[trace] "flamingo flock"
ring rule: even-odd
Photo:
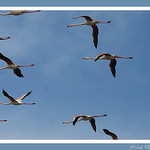
[[[95,20],[88,16],[78,16],[72,19],[76,19],[81,17],[85,19],[86,21],[82,23],[78,24],[71,24],[67,26],[67,28],[75,26],[87,25],[92,27],[93,31],[92,33],[93,41],[95,48],[97,48],[98,44],[98,37],[99,31],[97,25],[98,24],[104,24],[102,23],[108,24],[112,22],[110,21],[99,21]],[[82,59],[87,60],[91,59],[95,60],[95,62],[99,60],[110,60],[110,62],[109,66],[113,77],[116,77],[116,66],[117,62],[116,59],[118,58],[129,59],[133,59],[133,57],[123,57],[116,55],[112,55],[108,53],[103,53],[99,54],[95,57],[85,57]],[[28,65],[16,65],[12,60],[0,53],[0,59],[6,62],[7,64],[8,65],[0,69],[1,70],[8,69],[12,69],[15,75],[16,75],[19,77],[24,77],[19,68],[24,67],[29,67],[34,66],[34,64]],[[72,121],[64,121],[63,124],[66,124],[71,123],[75,126],[77,122],[84,121],[89,121],[92,127],[95,132],[97,131],[96,127],[95,118],[108,116],[105,114],[104,115],[90,116],[82,115],[78,115],[74,116]],[[6,97],[11,101],[8,103],[0,102],[1,104],[6,105],[33,105],[36,103],[24,103],[21,101],[31,94],[32,91],[28,92],[22,96],[17,99],[15,99],[11,96],[3,89],[2,94]],[[12,15],[17,16],[22,15],[26,13],[31,13],[40,12],[40,10],[33,11],[21,10],[13,10],[7,13],[0,13],[0,15],[6,16],[8,15]],[[117,140],[118,138],[115,134],[111,132],[107,129],[103,129],[104,133],[107,135],[111,136],[113,140]],[[10,39],[10,37],[0,37],[0,40],[5,40]],[[8,120],[0,120],[0,122],[5,122]]]

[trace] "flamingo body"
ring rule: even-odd
[[[92,35],[95,48],[97,48],[98,40],[98,36],[99,32],[98,28],[96,24],[101,23],[109,23],[112,21],[101,21],[93,20],[91,17],[87,16],[79,16],[73,19],[75,19],[81,17],[85,18],[87,20],[85,22],[78,24],[71,24],[67,26],[67,28],[70,27],[83,25],[87,25],[91,26],[93,30]]]
[[[10,101],[9,103],[5,103],[1,102],[0,103],[6,105],[12,105],[10,104],[15,105],[24,105],[22,104],[32,105],[36,103],[22,103],[22,100],[26,97],[31,94],[32,91],[29,92],[25,94],[17,99],[16,100],[12,97],[4,90],[3,91],[3,95],[7,97]]]
[[[0,68],[0,70],[7,69],[13,69],[14,74],[15,74],[19,77],[24,77],[23,74],[22,74],[20,69],[18,68],[23,67],[27,67],[34,66],[34,64],[24,66],[20,65],[17,65],[13,63],[10,59],[6,57],[1,53],[0,54],[0,59],[1,59],[7,63],[7,66],[3,67],[4,68]]]
[[[134,58],[132,57],[123,57],[115,55],[113,55],[106,53],[102,53],[100,54],[99,54],[95,57],[86,57],[82,58],[87,60],[90,59],[94,59],[95,61],[100,60],[110,60],[110,62],[109,66],[113,76],[115,77],[116,75],[116,68],[115,68],[117,63],[116,58],[132,59]]]
[[[98,117],[103,117],[108,115],[106,114],[97,116],[92,116],[80,115],[74,116],[72,121],[67,121],[63,122],[63,124],[72,123],[73,123],[73,125],[77,124],[75,123],[80,121],[82,120],[85,121],[89,120],[90,123],[94,131],[96,132],[96,128],[95,119],[93,118]],[[79,120],[79,118],[80,118],[80,119]]]

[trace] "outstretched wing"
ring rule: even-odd
[[[14,97],[9,96],[7,92],[3,89],[3,95],[7,97],[7,99],[8,97],[10,101],[15,102],[17,101],[13,98]]]
[[[78,16],[72,19],[78,19],[76,18],[82,17],[86,19],[88,21],[94,20],[90,17],[88,16]]]
[[[6,57],[1,53],[0,54],[0,59],[1,59],[7,63],[9,65],[14,64],[10,59]]]
[[[92,25],[93,31],[92,35],[93,37],[93,41],[96,48],[97,48],[98,40],[98,35],[99,31],[97,25]]]
[[[26,97],[31,94],[32,91],[31,91],[27,93],[17,99],[16,101],[20,102]]]
[[[96,119],[92,118],[88,121],[91,123],[92,127],[96,133],[96,127],[95,120]]]
[[[18,68],[14,69],[13,70],[14,74],[15,74],[20,77],[25,77],[21,74],[21,70]]]
[[[103,130],[105,133],[106,134],[111,136],[114,140],[118,140],[118,137],[113,133],[106,129],[103,129]]]
[[[73,120],[74,121],[72,122],[74,126],[78,120],[81,116],[82,115],[76,115],[78,116],[74,116]]]
[[[116,72],[116,71],[115,67],[117,63],[116,59],[112,59],[114,60],[111,60],[109,65],[112,73],[115,78]]]
[[[98,54],[95,58],[95,62],[96,61],[101,57],[105,55],[108,56],[112,56],[110,54],[106,53],[100,53],[102,54]]]

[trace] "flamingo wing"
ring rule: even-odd
[[[78,116],[74,116],[73,121],[73,125],[75,125],[78,120],[81,116],[82,115],[76,115]]]
[[[96,132],[96,128],[95,119],[93,118],[92,117],[89,121],[91,124],[94,131]]]
[[[98,54],[95,58],[95,62],[96,61],[101,57],[105,55],[108,56],[112,56],[110,54],[106,53],[100,53],[102,54]]]
[[[6,57],[1,53],[0,54],[0,59],[1,59],[7,63],[9,65],[15,64],[10,60],[10,59]]]
[[[92,35],[93,37],[93,41],[96,48],[97,48],[98,40],[98,35],[99,31],[97,25],[92,25],[93,31]]]
[[[21,70],[18,68],[14,69],[13,70],[14,74],[15,74],[19,77],[25,77],[21,74]]]
[[[21,102],[24,98],[31,94],[32,91],[29,92],[20,97],[15,101],[17,101]]]
[[[115,67],[117,63],[116,59],[112,59],[114,60],[111,60],[109,65],[112,73],[115,78],[116,72],[116,71]]]
[[[7,97],[10,101],[15,102],[17,101],[13,98],[14,97],[9,96],[7,92],[3,89],[3,95]]]
[[[85,18],[87,21],[92,21],[93,19],[91,17],[87,16],[78,16],[75,18],[74,19],[81,17]]]
[[[111,136],[114,140],[118,140],[118,137],[113,133],[106,129],[103,129],[103,130],[105,133],[106,134]]]

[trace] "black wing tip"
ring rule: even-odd
[[[2,89],[3,94],[7,92],[3,89],[3,91]]]

